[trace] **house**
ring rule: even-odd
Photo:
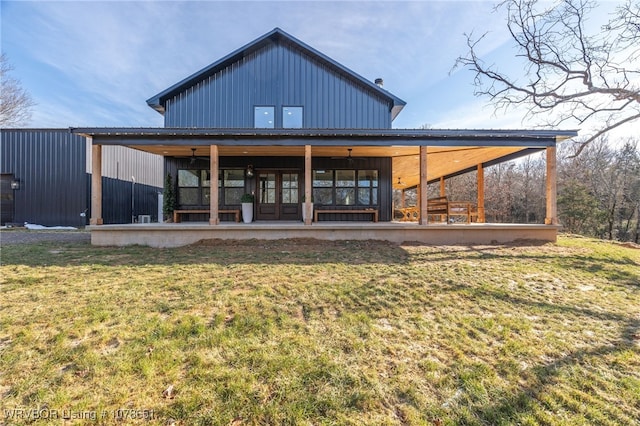
[[[91,147],[83,137],[72,133],[67,129],[0,129],[0,173],[1,225],[12,224],[21,225],[26,222],[48,226],[67,226],[82,227],[86,225],[90,216],[91,163],[86,160],[90,159]],[[102,170],[102,182],[104,202],[103,223],[130,223],[139,220],[140,216],[148,216],[148,220],[158,220],[158,193],[162,191],[162,157],[124,147],[106,147],[104,155],[104,166]]]
[[[472,170],[480,172],[476,217],[482,222],[482,170],[491,165],[545,149],[549,163],[547,224],[533,229],[541,239],[555,239],[557,221],[555,209],[555,143],[576,135],[575,131],[543,130],[452,130],[392,129],[392,123],[406,102],[383,88],[382,79],[371,82],[278,28],[275,29],[147,100],[148,105],[164,115],[164,128],[74,128],[71,133],[86,137],[92,147],[92,237],[95,244],[120,244],[181,245],[203,238],[230,238],[310,236],[321,238],[368,238],[433,240],[435,234],[455,236],[456,241],[496,239],[496,230],[485,227],[469,227],[457,229],[446,224],[430,225],[426,185]],[[100,172],[103,147],[121,146],[163,156],[165,173],[175,182],[180,225],[138,228],[103,227]],[[392,193],[402,183],[403,187],[420,187],[419,223],[394,224]],[[254,213],[255,225],[249,230],[234,222],[244,193],[255,194]],[[514,228],[502,238],[532,237],[527,232]],[[308,213],[302,226],[303,209]],[[315,220],[310,214],[315,205]]]

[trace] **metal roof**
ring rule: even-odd
[[[388,146],[396,144],[414,146],[426,145],[437,146],[548,146],[562,140],[577,136],[577,130],[552,130],[462,129],[458,130],[440,129],[253,129],[185,128],[70,128],[72,133],[88,136],[118,144],[144,145],[161,140],[165,143],[173,143],[177,145],[210,145],[214,139],[216,144],[225,145],[237,144],[241,141],[248,141],[253,145],[285,145],[296,146],[308,144],[330,145],[375,146]]]
[[[296,46],[310,56],[351,80],[361,84],[392,102],[392,118],[393,120],[407,103],[391,93],[320,52],[278,28],[274,28],[273,30],[193,74],[147,100],[147,104],[159,112],[164,114],[164,104],[168,98],[194,85],[200,81],[213,75],[220,70],[241,59],[246,55],[259,49],[269,43],[284,41]]]
[[[93,137],[93,143],[97,145],[121,145],[165,156],[209,156],[209,145],[217,145],[221,156],[304,156],[304,145],[311,145],[314,157],[329,157],[346,154],[348,148],[352,148],[355,157],[392,157],[393,183],[401,179],[407,186],[416,186],[420,179],[419,146],[427,146],[430,164],[427,177],[429,181],[470,171],[481,164],[485,167],[555,146],[559,142],[577,135],[576,130],[500,130],[478,129],[474,130],[412,129],[386,129],[382,130],[362,129],[236,129],[172,128],[71,128],[72,133]]]

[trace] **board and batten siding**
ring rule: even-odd
[[[137,183],[161,188],[163,185],[163,175],[164,161],[162,156],[126,147],[104,145],[102,148],[102,176],[108,178],[129,182],[135,181]],[[88,174],[92,174],[91,149],[91,143],[88,139],[86,143],[87,154],[85,167]]]
[[[384,129],[391,128],[391,103],[369,88],[342,75],[291,45],[284,43],[271,43],[236,62],[167,100],[165,116],[165,127],[232,128],[250,128],[254,126],[254,106],[274,106],[276,111],[276,128],[282,127],[281,111],[283,106],[303,106],[303,128],[353,128]]]

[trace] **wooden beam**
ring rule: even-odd
[[[102,210],[102,145],[92,145],[92,164],[91,193],[91,212],[90,225],[103,225]],[[91,144],[93,139],[89,136],[88,140]]]
[[[218,190],[219,180],[219,166],[218,145],[211,145],[210,148],[210,217],[209,221],[210,225],[219,225],[219,194]]]
[[[304,189],[305,201],[303,204],[303,208],[305,211],[305,218],[304,225],[311,225],[313,220],[312,205],[312,152],[311,145],[305,145],[305,184]]]
[[[550,225],[558,225],[557,210],[557,180],[556,147],[546,147],[546,213],[545,224]]]
[[[478,164],[477,169],[477,207],[478,211],[477,222],[484,223],[486,219],[485,216],[485,197],[484,174],[484,168],[482,164]]]
[[[428,225],[427,204],[428,196],[427,191],[428,187],[427,158],[427,146],[420,146],[419,160],[420,168],[419,202],[420,210],[420,217],[419,221],[420,225]]]

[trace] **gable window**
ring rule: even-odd
[[[275,128],[275,108],[272,106],[255,106],[254,109],[254,128]]]
[[[303,128],[303,107],[289,106],[284,106],[282,110],[282,128]]]

